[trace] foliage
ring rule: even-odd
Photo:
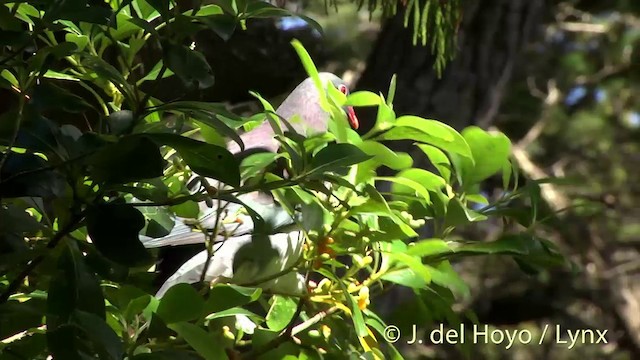
[[[366,6],[371,18],[374,12],[379,11],[384,19],[397,14],[400,9],[404,14],[404,27],[411,28],[413,36],[412,40],[414,45],[431,46],[431,50],[435,57],[434,67],[437,73],[441,75],[446,63],[452,60],[456,53],[456,41],[458,29],[462,20],[461,3],[457,0],[450,0],[446,1],[436,0],[351,0],[359,10]],[[325,0],[324,3],[326,12],[332,6],[338,9],[338,0]]]
[[[182,10],[164,1],[139,0],[93,4],[77,1],[33,1],[0,5],[0,84],[7,94],[9,107],[0,117],[0,247],[0,323],[3,358],[116,359],[236,358],[239,353],[246,357],[283,358],[288,355],[318,358],[327,353],[334,356],[399,357],[397,350],[382,337],[387,324],[373,311],[377,297],[390,286],[405,286],[418,293],[429,292],[447,305],[428,309],[433,319],[461,320],[451,307],[455,296],[465,296],[469,291],[449,261],[457,257],[489,254],[510,256],[527,271],[564,263],[550,242],[531,235],[527,230],[536,223],[537,183],[517,189],[509,159],[510,142],[502,135],[471,127],[460,133],[439,121],[410,116],[396,117],[393,108],[393,79],[387,98],[365,91],[346,96],[331,87],[322,102],[332,115],[331,133],[307,138],[294,134],[277,135],[283,146],[278,156],[249,157],[240,162],[222,146],[224,137],[239,141],[236,130],[249,121],[226,110],[223,104],[188,101],[161,102],[142,90],[142,84],[175,75],[188,87],[206,89],[215,81],[205,57],[187,44],[191,35],[206,27],[226,39],[252,17],[281,16],[287,12],[260,1],[223,1]],[[141,246],[139,235],[165,234],[174,226],[172,215],[197,219],[197,201],[210,204],[219,199],[237,201],[237,196],[259,190],[270,191],[287,210],[303,213],[300,227],[306,239],[303,257],[288,271],[305,274],[310,293],[304,297],[267,292],[252,284],[216,284],[199,292],[189,285],[174,286],[159,300],[151,283],[154,253]],[[502,217],[522,224],[522,232],[508,234],[492,242],[452,241],[447,236],[453,229],[490,218]],[[361,137],[348,127],[341,106],[378,106],[378,118],[372,131]],[[434,164],[436,172],[412,168],[409,155],[391,152],[384,141],[412,140]],[[492,205],[479,193],[479,183],[499,171],[513,191]],[[208,185],[192,190],[187,181],[193,172],[228,184],[217,190]],[[317,78],[317,70],[302,47],[293,42],[308,72]],[[245,315],[259,326],[252,331],[233,321],[235,315]],[[281,157],[287,165],[287,177],[273,173],[271,165]],[[533,211],[510,207],[515,198],[527,198]],[[384,165],[398,171],[394,177],[378,177],[375,170]],[[433,238],[419,239],[416,229],[426,225],[433,227]],[[144,51],[153,45],[163,49],[155,58]],[[392,184],[388,193],[378,190],[383,182]],[[205,142],[189,138],[199,131]],[[257,214],[252,214],[257,225],[264,220]],[[265,117],[272,117],[265,101]]]

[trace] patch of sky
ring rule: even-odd
[[[303,19],[297,16],[286,16],[279,19],[276,26],[280,29],[284,31],[293,31],[305,29],[311,26]],[[312,29],[313,36],[320,37],[321,35],[316,29]]]
[[[577,86],[570,89],[564,101],[566,106],[572,106],[576,104],[581,100],[587,95],[587,89],[583,86]]]
[[[636,127],[634,128],[640,127],[640,113],[638,112],[633,112],[629,114],[628,120],[631,125],[631,126]]]

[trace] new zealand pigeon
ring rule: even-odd
[[[253,221],[244,207],[235,203],[223,203],[223,207],[217,206],[214,199],[214,206],[210,209],[204,202],[200,204],[200,216],[197,222],[199,229],[214,229],[216,220],[219,216],[219,208],[223,209],[213,254],[207,267],[207,251],[203,250],[187,261],[172,275],[163,284],[157,294],[159,298],[172,286],[179,283],[198,283],[206,266],[205,280],[212,283],[223,281],[239,284],[257,284],[265,290],[271,289],[284,293],[298,293],[306,291],[303,276],[294,272],[278,277],[279,273],[295,265],[300,257],[304,240],[300,231],[296,230],[295,221],[286,211],[276,204],[269,194],[255,192],[240,196],[239,200],[256,212],[269,224],[270,233],[255,232]],[[302,135],[320,134],[328,130],[329,115],[320,106],[318,93],[312,78],[308,78],[297,86],[276,110],[276,114],[288,121],[296,132]],[[196,226],[181,218],[177,218],[175,226],[167,236],[160,238],[140,237],[143,244],[149,248],[193,244],[203,244],[205,240],[205,233],[196,230]],[[240,136],[244,144],[245,152],[259,150],[277,152],[280,144],[275,138],[275,132],[266,120],[262,125]],[[331,73],[319,73],[324,86],[332,85],[345,94],[349,91],[343,79]],[[357,129],[359,124],[352,107],[344,107],[352,129]],[[228,150],[236,155],[242,152],[240,146],[233,141],[227,144]],[[290,121],[295,115],[299,121]],[[218,181],[209,179],[211,184]]]

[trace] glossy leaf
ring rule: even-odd
[[[450,183],[451,179],[452,165],[449,159],[445,153],[437,147],[425,144],[417,144],[418,148],[423,151],[433,165],[438,171],[441,177]]]
[[[227,149],[174,134],[151,133],[147,133],[141,136],[151,139],[158,145],[166,145],[172,147],[178,152],[193,171],[202,176],[209,177],[223,182],[227,184],[236,186],[240,184],[239,162]]]
[[[511,150],[511,142],[503,133],[489,133],[477,127],[470,127],[464,130],[462,134],[469,146],[475,162],[471,162],[466,159],[460,159],[459,164],[462,174],[465,187],[478,183],[499,171],[509,164],[509,158]]]
[[[100,205],[92,207],[88,212],[87,217],[87,229],[92,241],[100,252],[105,256],[115,262],[127,266],[136,266],[149,263],[151,259],[150,255],[139,240],[139,233],[145,224],[143,215],[136,209],[132,206],[127,204],[117,204],[112,205]]]
[[[421,257],[445,253],[449,253],[452,251],[448,244],[444,240],[436,239],[425,239],[414,243],[407,247],[406,254],[413,256]]]
[[[458,198],[450,200],[448,204],[446,217],[445,222],[445,226],[458,226],[467,224],[471,222],[483,221],[488,218],[484,215],[466,207]]]
[[[90,339],[102,359],[107,359],[118,360],[123,358],[124,354],[124,346],[119,336],[114,331],[105,321],[105,320],[92,313],[81,311],[75,311],[72,317],[72,321],[78,325],[82,329],[84,334]]]
[[[277,331],[283,330],[290,322],[296,312],[298,305],[296,301],[290,297],[276,296],[273,301],[266,317],[267,326],[272,330]]]
[[[206,303],[204,309],[205,314],[216,313],[225,310],[244,305],[257,300],[262,292],[260,288],[250,288],[233,285],[227,285],[219,284],[212,288],[209,293],[209,298]]]
[[[469,146],[461,135],[452,128],[438,121],[425,119],[413,116],[404,116],[396,120],[396,126],[378,137],[382,140],[410,140],[430,144],[439,148],[446,152],[458,154],[469,159],[473,159]]]
[[[156,144],[147,138],[133,136],[122,138],[116,143],[107,146],[100,151],[90,157],[84,162],[90,165],[90,173],[95,180],[113,184],[116,183],[125,183],[162,176],[165,162]]]
[[[325,111],[329,111],[329,106],[325,91],[324,90],[324,84],[322,84],[318,71],[310,56],[306,50],[300,42],[295,38],[291,43],[301,61],[304,68],[306,72],[313,80],[315,86],[318,91],[319,95],[319,104]]]
[[[371,158],[371,157],[355,146],[350,144],[330,144],[315,155],[311,161],[311,165],[314,173],[334,171],[365,161]]]
[[[40,326],[43,315],[41,301],[33,299],[26,302],[10,301],[0,305],[0,336],[4,339],[8,338],[28,329]]]
[[[195,87],[199,89],[205,89],[213,86],[215,79],[211,68],[203,54],[197,51],[182,45],[177,44],[170,41],[163,41],[162,43],[164,64],[170,69],[190,88]]]
[[[175,323],[193,320],[197,319],[201,316],[204,305],[204,300],[190,284],[181,283],[171,287],[162,298],[157,309],[157,313],[164,321],[168,325]]]
[[[424,276],[419,275],[418,273],[413,270],[409,268],[399,268],[401,269],[392,270],[388,272],[381,276],[381,279],[404,286],[411,288],[417,289],[421,289],[427,286],[429,282],[425,280]]]
[[[347,106],[363,107],[370,106],[377,106],[380,104],[381,100],[380,96],[372,92],[368,91],[359,91],[349,94],[344,105]]]
[[[235,31],[238,24],[238,19],[234,16],[226,14],[213,14],[206,16],[201,16],[197,17],[198,21],[202,22],[204,24],[211,30],[221,38],[225,42],[229,40]]]

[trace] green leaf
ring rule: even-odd
[[[124,319],[128,322],[133,321],[137,315],[142,314],[145,309],[150,305],[152,299],[151,295],[146,294],[144,295],[133,299],[126,305],[126,309],[123,313]]]
[[[31,57],[28,61],[27,69],[34,72],[45,73],[53,64],[55,60],[59,60],[65,57],[76,53],[77,49],[77,45],[70,42],[61,42],[61,43],[50,47],[46,47],[37,52],[35,56]]]
[[[488,201],[483,195],[479,194],[466,194],[465,197],[466,200],[477,204],[488,205],[489,203]]]
[[[203,125],[210,130],[215,131],[220,137],[229,138],[236,143],[241,144],[242,142],[241,138],[235,130],[228,126],[226,122],[221,120],[223,115],[212,114],[207,112],[197,111],[187,114],[192,118],[196,120],[198,125]],[[220,145],[227,146],[223,139]]]
[[[418,148],[423,151],[430,161],[438,171],[443,179],[444,178],[448,184],[451,180],[451,174],[452,166],[447,155],[443,151],[436,147],[430,145],[424,144],[417,144]]]
[[[404,126],[414,128],[448,143],[451,143],[457,140],[462,140],[461,135],[451,127],[439,121],[426,119],[410,115],[408,115],[399,117],[396,121],[397,126]]]
[[[148,4],[152,6],[161,16],[164,20],[164,21],[169,22],[170,20],[170,16],[169,11],[171,2],[168,0],[145,0]]]
[[[257,175],[263,171],[281,156],[275,153],[267,152],[265,153],[258,153],[250,155],[243,159],[241,165],[241,171],[244,178],[249,178]]]
[[[396,120],[396,126],[378,137],[382,140],[411,140],[425,143],[433,145],[447,152],[458,154],[469,159],[473,159],[469,146],[466,142],[462,135],[446,124],[433,120],[429,120],[414,116],[402,116]]]
[[[164,62],[168,68],[172,70],[185,84],[188,88],[196,87],[199,89],[206,89],[213,86],[215,79],[211,68],[203,54],[199,52],[182,45],[180,45],[168,40],[163,40],[162,43]]]
[[[88,346],[81,336],[79,328],[71,324],[72,317],[78,310],[93,314],[102,321],[105,319],[105,303],[99,281],[85,265],[83,256],[75,242],[66,242],[62,249],[58,262],[58,267],[51,280],[47,297],[47,313],[46,317],[48,349],[55,358],[74,359],[82,355]]]
[[[163,66],[163,61],[159,60],[156,64],[144,77],[139,80],[138,79],[137,85],[139,85],[146,81],[155,81],[158,77]],[[167,68],[162,75],[162,79],[169,77],[173,75],[174,75],[173,71]]]
[[[399,177],[409,179],[414,181],[420,184],[427,190],[434,192],[438,192],[442,190],[446,185],[446,181],[441,177],[423,169],[411,168],[402,171],[395,176]]]
[[[423,264],[419,258],[404,253],[398,252],[392,252],[388,254],[392,260],[397,263],[404,265],[403,268],[407,267],[421,277],[424,282],[429,283],[432,277],[428,268]]]
[[[100,286],[99,281],[85,265],[83,256],[75,244],[67,243],[67,246],[63,247],[58,263],[57,271],[52,275],[52,279],[50,284],[47,299],[47,324],[50,328],[54,328],[68,320],[74,310],[80,310],[92,313],[103,319],[105,318],[105,307],[103,295]]]
[[[14,204],[9,203],[0,205],[0,219],[3,219],[0,223],[0,234],[18,233],[20,234],[29,233],[33,233],[37,231],[45,230],[45,226],[23,208]]]
[[[471,222],[476,222],[486,220],[487,216],[466,207],[458,198],[454,198],[448,203],[445,221],[445,226],[453,226],[453,227],[467,224]]]
[[[197,319],[202,315],[202,311],[204,307],[205,301],[190,284],[182,283],[171,287],[161,299],[156,312],[164,321],[168,325],[175,323]]]
[[[393,129],[394,125],[396,121],[396,114],[392,107],[385,102],[382,98],[378,108],[375,124],[372,129],[362,137],[368,139],[375,135],[377,136],[373,140],[384,140],[384,137],[388,136],[392,137],[388,140],[394,140],[393,138],[395,129]],[[387,134],[390,130],[392,134]]]
[[[25,22],[31,25],[34,25],[33,19],[38,19],[42,17],[41,12],[33,6],[27,3],[20,3],[17,9],[16,17]]]
[[[167,326],[181,337],[202,357],[207,360],[218,360],[228,358],[223,348],[217,339],[212,336],[203,329],[195,325],[184,322],[180,322]]]
[[[198,219],[200,211],[198,203],[194,201],[190,200],[179,204],[171,206],[170,208],[177,216],[185,218],[194,219]]]
[[[229,309],[209,314],[205,318],[206,320],[210,320],[227,317],[233,317],[237,315],[243,315],[248,317],[258,322],[263,322],[265,319],[259,316],[252,312],[247,310],[240,307],[235,307]]]
[[[373,158],[365,153],[356,146],[351,144],[331,144],[318,152],[312,159],[311,164],[314,173],[335,171]]]
[[[86,35],[79,35],[71,33],[67,33],[66,35],[65,33],[65,41],[70,42],[76,44],[78,51],[83,51],[86,46],[88,45],[89,41],[89,37]]]
[[[145,236],[156,237],[160,237],[168,235],[175,225],[175,222],[169,209],[165,207],[154,207],[146,206],[139,209],[149,221],[144,232]]]
[[[401,170],[412,166],[414,160],[408,154],[396,152],[390,149],[381,143],[373,141],[367,140],[357,146],[365,153],[373,158],[360,164],[360,167],[366,167],[364,168],[374,169],[379,166],[383,165],[395,170]]]
[[[511,151],[511,143],[508,137],[502,133],[489,133],[477,127],[473,126],[463,130],[462,135],[469,145],[474,161],[473,163],[467,159],[460,159],[459,164],[465,189],[486,179],[499,171],[509,164],[509,158]]]
[[[459,276],[448,261],[443,261],[435,268],[427,265],[428,268],[432,277],[432,282],[441,286],[448,288],[466,298],[470,296],[470,290],[466,283]]]
[[[45,74],[42,76],[45,78],[61,80],[66,80],[71,81],[78,82],[81,80],[80,79],[72,75],[70,75],[63,73],[51,70],[47,70]]]
[[[32,299],[24,302],[10,301],[0,305],[0,337],[4,339],[8,338],[21,332],[29,329],[38,327],[42,324],[43,312],[41,308],[41,301]]]
[[[287,124],[281,124],[281,118],[275,114],[275,110],[271,104],[259,94],[250,90],[250,94],[258,99],[262,105],[265,111],[266,118],[270,125],[276,135],[283,135],[284,131],[282,126]]]
[[[368,336],[368,331],[364,319],[362,312],[359,307],[357,302],[351,294],[349,294],[345,285],[342,281],[337,284],[339,284],[342,289],[349,307],[352,313],[351,314],[352,320],[354,324],[357,336],[362,337]]]
[[[0,77],[4,79],[12,85],[17,88],[19,88],[19,83],[17,79],[14,74],[10,71],[6,69],[3,69],[0,73]]]
[[[129,204],[106,204],[94,206],[90,208],[87,214],[87,230],[92,241],[101,254],[113,261],[126,266],[136,266],[150,263],[152,259],[150,255],[139,240],[139,233],[145,224],[144,217],[139,211]]]
[[[298,305],[293,298],[276,295],[266,316],[267,325],[271,330],[280,331],[284,329],[290,322],[296,312]]]
[[[32,97],[32,103],[38,111],[56,110],[60,110],[71,113],[82,113],[93,107],[82,98],[63,88],[55,85],[49,81],[41,83],[35,87]]]
[[[102,25],[107,25],[112,15],[112,11],[109,7],[95,6],[88,6],[86,2],[80,1],[54,1],[44,14],[43,21],[47,23],[57,20],[63,19],[75,22],[83,22]]]
[[[209,298],[204,307],[204,313],[207,314],[215,313],[244,305],[257,300],[260,296],[262,292],[260,288],[252,288],[244,287],[228,284],[219,284],[210,289]]]
[[[128,19],[128,21],[141,29],[142,29],[147,33],[158,39],[159,35],[157,31],[153,25],[148,21],[140,18],[130,18],[132,19]]]
[[[376,106],[380,105],[381,101],[380,96],[372,92],[368,91],[359,91],[352,93],[348,96],[344,106],[366,107],[367,106]]]
[[[117,183],[125,183],[162,176],[164,168],[165,162],[156,144],[149,139],[137,136],[129,136],[120,139],[117,143],[109,145],[88,158],[84,161],[90,166],[89,172],[95,180],[112,184]]]
[[[507,234],[494,241],[469,243],[460,245],[459,247],[455,248],[455,252],[461,254],[497,254],[520,255],[526,255],[530,254],[532,250],[539,246],[536,242],[535,238],[528,234]]]
[[[198,10],[195,15],[196,16],[205,16],[209,15],[222,14],[223,12],[222,8],[220,6],[211,4],[209,5],[205,5],[198,9]],[[189,13],[191,12],[190,10]]]
[[[7,360],[37,359],[42,358],[41,355],[47,352],[46,335],[42,333],[33,333],[29,335],[13,341],[3,346],[3,353],[0,357],[5,360],[4,354],[13,354],[15,357],[7,357]]]
[[[87,68],[92,70],[96,73],[98,77],[108,80],[115,84],[127,99],[132,102],[135,98],[131,86],[124,77],[121,72],[112,65],[100,58],[86,53],[82,53],[82,65]]]
[[[26,32],[22,31],[21,23],[5,5],[0,8],[0,24],[2,24],[0,28],[4,30],[8,30],[25,33]]]
[[[437,239],[424,239],[426,240],[421,240],[408,246],[406,252],[408,255],[420,257],[453,252],[445,240]]]
[[[201,357],[197,356],[192,350],[184,349],[186,350],[179,350],[173,349],[171,350],[154,350],[150,353],[139,353],[132,357],[133,360],[201,360]],[[138,347],[136,350],[144,349],[144,347]]]
[[[390,81],[390,83],[387,98],[387,105],[391,107],[393,103],[393,101],[395,97],[396,88],[397,74],[394,73]]]
[[[229,111],[223,103],[204,102],[196,101],[174,101],[161,104],[147,111],[149,113],[159,111],[174,111],[186,114],[190,114],[198,111],[211,114],[219,115],[218,120],[225,122],[229,119],[232,121],[242,122],[244,119]],[[233,127],[237,129],[237,126]]]
[[[400,269],[392,270],[384,274],[380,279],[384,280],[415,289],[421,289],[426,287],[430,283],[425,280],[423,276],[421,276],[410,268],[402,268]]]
[[[215,14],[211,15],[205,16],[200,16],[196,17],[198,21],[202,22],[205,25],[212,31],[220,37],[225,42],[229,40],[235,31],[238,23],[238,19],[234,16],[227,14]]]
[[[392,190],[394,194],[408,194],[413,196],[417,193],[422,199],[428,203],[430,201],[430,197],[429,193],[426,188],[419,183],[411,179],[406,178],[402,177],[377,177],[376,180],[381,181],[387,181],[392,182]]]
[[[209,177],[233,186],[238,186],[240,182],[239,161],[226,149],[222,147],[202,142],[175,134],[161,133],[146,133],[139,136],[148,138],[160,145],[170,146],[176,150],[193,171],[202,176]]]
[[[50,164],[39,156],[28,153],[21,154],[12,152],[5,162],[3,168],[1,169],[3,182],[0,188],[0,196],[7,198],[11,198],[28,196],[33,197],[53,197],[62,196],[64,191],[66,182],[62,175],[53,169],[49,171],[39,171],[46,168]],[[36,171],[36,174],[29,174],[28,171]],[[6,155],[0,155],[0,160]],[[8,179],[13,175],[13,179]]]
[[[124,354],[124,347],[121,339],[105,321],[103,318],[91,313],[83,311],[74,311],[72,318],[73,322],[77,324],[91,341],[100,356],[101,359],[106,359],[119,360],[123,358]]]
[[[511,161],[510,161],[506,163],[505,164],[502,169],[502,181],[503,189],[509,189],[509,187],[511,180],[512,175],[515,179],[517,185],[517,178],[518,174]],[[515,189],[515,184],[514,187]]]
[[[301,43],[301,42],[296,39],[294,39],[291,43],[299,57],[306,72],[312,79],[317,90],[319,95],[319,103],[322,109],[330,113],[330,109],[324,85],[321,81],[318,71],[310,56]]]

